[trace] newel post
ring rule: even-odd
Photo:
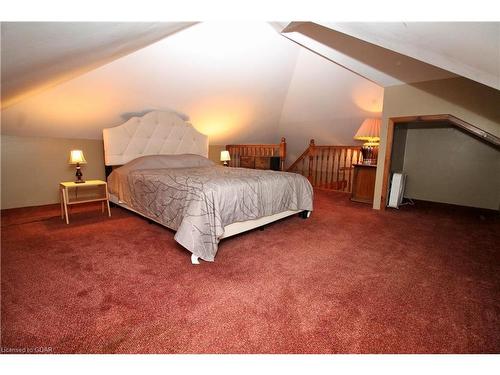
[[[284,171],[284,167],[286,156],[286,141],[285,137],[282,137],[281,140],[279,149],[280,157],[280,170],[283,171]]]
[[[311,183],[312,183],[313,173],[313,160],[315,152],[315,143],[314,139],[312,139],[310,140],[309,149],[309,153],[308,151],[309,159],[308,178]]]

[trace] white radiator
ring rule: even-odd
[[[397,208],[401,205],[403,198],[405,186],[406,178],[406,174],[402,173],[393,173],[389,197],[388,207]]]

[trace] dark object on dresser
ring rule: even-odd
[[[354,169],[353,178],[351,200],[357,202],[373,204],[374,191],[376,172],[376,165],[360,164],[353,164]]]
[[[280,169],[280,161],[281,161],[280,157],[276,157],[274,156],[270,157],[260,156],[256,156],[255,159],[255,169],[272,170],[279,171]]]

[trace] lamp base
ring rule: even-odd
[[[361,152],[363,157],[363,161],[362,164],[369,165],[377,165],[378,151],[378,145],[363,145]]]
[[[76,175],[76,180],[74,182],[78,184],[79,183],[85,183],[84,179],[83,181],[82,178],[83,174],[82,174],[80,165],[77,162],[76,171],[75,177]]]
[[[228,161],[224,161],[223,164],[223,166],[228,167],[229,165]]]

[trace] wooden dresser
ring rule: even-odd
[[[351,200],[358,202],[373,204],[374,190],[376,174],[376,165],[353,164],[354,169],[353,176],[352,189]]]

